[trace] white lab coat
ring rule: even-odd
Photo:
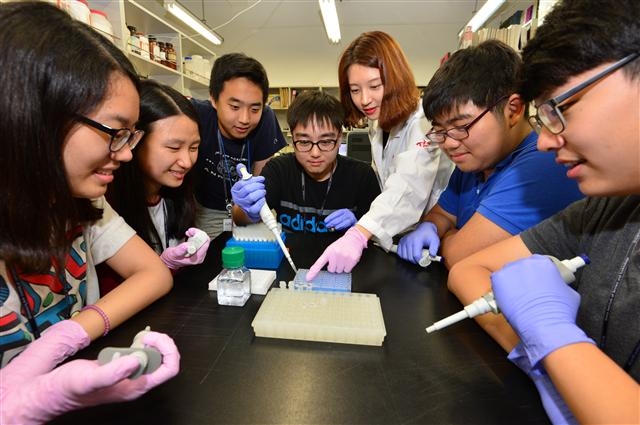
[[[377,120],[369,122],[369,133],[372,149],[372,165],[376,173],[382,192],[373,202],[369,211],[357,223],[373,234],[381,246],[388,250],[392,244],[392,237],[418,222],[423,212],[433,207],[446,187],[454,165],[438,147],[425,147],[425,134],[430,127],[420,101],[417,109],[406,122],[398,125],[391,130],[386,146],[383,150],[383,130],[379,128]]]

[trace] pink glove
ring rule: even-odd
[[[43,332],[40,338],[30,343],[23,352],[18,355],[4,368],[0,370],[2,377],[0,384],[11,387],[15,384],[28,380],[32,376],[36,376],[49,372],[66,358],[73,355],[90,344],[90,338],[84,329],[77,322],[70,320],[63,320],[53,325]]]
[[[143,339],[145,345],[154,347],[160,351],[163,357],[162,365],[154,372],[134,380],[127,379],[138,367],[138,360],[132,356],[124,356],[100,367],[96,361],[76,360],[63,365],[46,374],[32,371],[39,369],[37,363],[40,359],[34,353],[41,349],[49,350],[44,337],[34,342],[12,362],[2,370],[0,405],[0,423],[40,423],[45,422],[65,412],[79,408],[112,402],[132,400],[176,375],[179,370],[179,353],[172,339],[165,335],[150,331]],[[24,368],[29,365],[34,366],[28,370]],[[15,364],[22,357],[22,361]]]
[[[171,269],[176,270],[182,267],[200,264],[204,261],[211,240],[206,236],[206,241],[198,248],[195,253],[188,255],[188,251],[193,242],[191,238],[200,232],[205,233],[196,228],[189,228],[184,234],[190,239],[174,247],[167,247],[160,256],[161,260]]]
[[[315,278],[324,265],[328,263],[327,271],[334,273],[350,272],[360,259],[363,251],[367,246],[368,240],[356,227],[352,227],[340,238],[327,247],[323,253],[309,270],[306,276],[306,280],[310,282]]]

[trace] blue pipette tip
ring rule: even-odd
[[[590,258],[586,255],[588,254],[583,253],[578,255],[580,256],[579,257],[583,259],[585,263],[586,264],[590,264]]]

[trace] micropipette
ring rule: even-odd
[[[265,202],[260,211],[260,216],[263,222],[273,233],[284,255],[295,273],[298,271],[287,249],[282,240],[277,224],[277,222],[269,207]],[[238,168],[242,176],[242,180],[246,180],[252,177],[252,176],[247,170],[243,163],[238,166]]]
[[[426,267],[430,265],[432,261],[435,261],[440,262],[444,259],[442,257],[437,255],[435,256],[430,255],[429,251],[427,249],[423,249],[422,252],[422,256],[418,263],[421,267]],[[393,253],[397,254],[397,251],[398,247],[396,244],[392,244],[390,250]]]
[[[473,318],[479,315],[491,312],[496,314],[501,313],[494,297],[493,291],[488,293],[477,299],[460,311],[437,322],[426,328],[427,333],[431,333],[468,318]],[[572,283],[575,279],[575,271],[591,262],[586,254],[581,254],[573,258],[561,261],[554,257],[548,256],[554,263],[560,272],[562,278],[567,284]]]

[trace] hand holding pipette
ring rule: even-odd
[[[429,258],[436,257],[440,244],[440,239],[438,235],[438,230],[435,224],[431,222],[423,222],[416,227],[416,229],[402,237],[399,242],[397,248],[397,254],[405,260],[413,263],[417,263],[424,267],[428,266],[431,262]]]
[[[422,267],[426,267],[430,265],[432,261],[441,262],[443,261],[443,257],[436,255],[431,255],[428,249],[423,249],[421,252],[421,257],[416,263]],[[398,252],[399,246],[392,243],[390,250],[392,252],[398,254],[401,258],[406,259],[399,255]],[[408,260],[412,262],[414,261]]]
[[[493,292],[488,293],[477,299],[470,304],[465,306],[463,310],[437,322],[427,328],[427,332],[431,333],[468,318],[472,318],[489,312],[500,313],[496,299]],[[564,287],[566,287],[568,283],[572,283],[575,279],[574,273],[580,268],[589,263],[589,258],[583,254],[571,259],[559,261],[553,257],[532,256],[552,260],[556,274],[559,272],[559,277],[565,282]],[[519,277],[511,277],[510,285],[521,285],[522,275]],[[494,276],[499,275],[502,270],[492,274],[492,280],[494,280]],[[564,288],[570,291],[577,295],[571,288]],[[527,261],[530,259],[524,259],[519,262]],[[522,293],[521,288],[517,293]],[[537,274],[533,273],[534,277]]]
[[[252,222],[258,222],[261,218],[260,212],[266,201],[266,190],[264,184],[264,176],[253,176],[249,174],[243,164],[239,164],[237,169],[242,178],[235,183],[231,189],[231,193],[234,204],[241,208],[247,215]],[[240,174],[240,166],[249,177],[245,177],[245,174]]]
[[[172,270],[177,270],[182,267],[195,265],[203,262],[206,257],[210,239],[204,231],[191,227],[184,234],[189,238],[185,242],[173,247],[167,247],[160,255],[161,260]]]
[[[265,200],[259,210],[259,216],[263,222],[273,233],[288,262],[294,271],[297,273],[297,269],[287,249],[282,240],[276,220]],[[245,164],[237,164],[237,173],[242,176],[242,180],[247,180],[252,179],[252,175],[247,170]],[[262,199],[264,200],[264,195],[262,195]],[[259,205],[256,202],[254,206]]]
[[[534,367],[548,354],[563,346],[580,342],[595,343],[575,324],[580,301],[580,294],[566,284],[574,281],[574,271],[589,262],[586,256],[560,262],[552,258],[553,265],[546,256],[534,255],[528,258],[510,263],[491,275],[492,285],[496,301],[500,303],[502,313],[511,326],[521,339],[524,350],[530,362]]]

